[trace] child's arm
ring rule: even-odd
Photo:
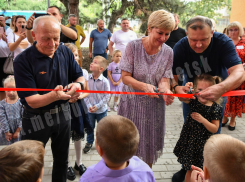
[[[5,134],[5,135],[9,135],[9,133],[10,129],[8,124],[7,121],[6,114],[4,106],[0,105],[0,126],[2,130]]]
[[[99,103],[95,104],[93,107],[94,112],[98,109],[100,109],[103,105],[108,103],[110,98],[110,94],[99,94],[103,96],[99,98],[101,99],[100,100]],[[103,91],[110,91],[109,81],[107,80],[106,79],[104,85],[105,83],[104,87],[103,85],[104,89]]]
[[[80,95],[78,99],[82,99],[87,97],[88,95],[89,97],[89,93],[84,93],[80,94]],[[85,81],[85,88],[83,89],[88,90],[89,90],[88,83],[89,82]]]
[[[193,83],[192,82],[188,82],[184,85],[186,86],[190,88],[190,89],[193,88]],[[183,100],[182,102],[186,103],[187,104],[191,103],[190,102],[190,100]]]
[[[122,79],[122,78],[121,76],[118,82],[116,82],[117,86],[121,83]]]
[[[108,72],[108,77],[112,84],[115,85],[116,84],[112,78],[111,73],[111,71],[110,70],[106,71]]]
[[[219,125],[219,120],[211,120],[211,122],[210,122],[206,119],[200,114],[196,112],[193,112],[191,115],[192,118],[200,123],[202,123],[206,128],[206,129],[212,133],[216,133],[218,131]]]

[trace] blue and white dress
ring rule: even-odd
[[[22,104],[21,105],[20,98],[17,102],[13,104],[8,104],[5,100],[0,101],[0,145],[7,145],[11,144],[20,140],[20,136],[16,139],[12,139],[11,141],[7,141],[5,137],[5,133],[9,131],[10,131],[10,133],[14,134],[17,129],[22,127],[22,115],[23,111]]]

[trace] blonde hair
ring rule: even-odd
[[[16,83],[15,82],[15,80],[13,75],[9,75],[6,79],[3,80],[3,85],[5,88],[5,84],[12,82]]]
[[[103,66],[103,70],[106,70],[108,66],[108,62],[104,57],[100,56],[96,56],[93,58],[99,60],[99,64],[102,68]]]
[[[207,169],[210,175],[210,180],[214,182],[239,182],[244,181],[245,177],[245,144],[241,141],[228,135],[222,134],[218,134],[210,137],[207,141],[204,147],[204,165]]]
[[[228,36],[229,34],[229,29],[233,27],[237,27],[239,30],[239,37],[243,35],[244,34],[244,30],[242,26],[238,21],[235,21],[231,23],[227,26],[226,33]]]
[[[117,115],[113,115],[111,116],[107,116],[102,119],[101,120],[98,124],[97,126],[96,135],[97,143],[103,151],[107,159],[111,162],[115,164],[120,164],[127,161],[128,160],[136,153],[138,147],[139,139],[139,133],[134,123],[130,120],[124,117]]]
[[[72,52],[77,51],[78,51],[78,49],[76,45],[71,43],[65,43],[64,45],[69,48]]]
[[[117,53],[121,53],[121,51],[120,50],[116,50],[114,51],[113,52],[113,58]]]
[[[155,28],[159,28],[168,30],[172,31],[174,29],[175,25],[175,20],[173,14],[168,12],[169,11],[161,10],[157,10],[159,11],[154,11],[150,16],[148,20],[148,26],[150,29]]]

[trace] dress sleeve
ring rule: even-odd
[[[172,68],[173,66],[173,51],[171,48],[168,60],[165,60],[168,62],[166,66],[166,70],[163,75],[162,77],[167,78],[173,78]]]
[[[127,44],[127,45],[124,53],[119,64],[119,69],[120,69],[127,72],[132,73],[133,73],[134,65],[134,54],[135,50],[133,46],[134,42],[135,41],[132,41]]]
[[[211,120],[220,120],[222,115],[222,110],[221,106],[220,106],[217,104],[216,103],[213,109],[212,107],[211,116]]]
[[[112,67],[111,69],[112,65],[111,63],[110,63],[107,69],[107,70],[112,71]]]
[[[9,132],[10,129],[8,125],[6,114],[5,108],[2,103],[1,101],[0,108],[0,126],[1,130],[5,133]]]

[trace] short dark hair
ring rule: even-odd
[[[103,151],[107,159],[111,162],[115,164],[120,164],[127,161],[128,160],[136,153],[138,147],[139,139],[139,134],[137,129],[134,123],[130,120],[124,117],[118,115],[114,115],[112,116],[108,116],[101,119],[97,126],[96,135],[97,143]]]
[[[42,142],[37,141],[33,140],[22,140],[24,141],[19,141],[4,148],[0,151],[0,180],[1,182],[5,181],[10,182],[35,182],[40,178],[42,170],[44,166],[44,156],[45,150]]]
[[[186,24],[186,32],[188,32],[188,28],[190,28],[194,30],[201,29],[203,29],[204,26],[207,25],[210,27],[211,31],[213,31],[213,25],[212,21],[208,18],[203,16],[196,16],[194,17],[189,20],[188,21]],[[200,24],[195,24],[193,23],[198,23],[197,22]],[[192,25],[192,24],[194,24],[194,25]]]
[[[121,21],[121,22],[125,20],[129,21],[128,18],[123,18]]]
[[[60,12],[61,10],[58,6],[54,5],[51,6],[50,5],[47,9],[51,8],[55,8],[58,9],[59,13],[62,13]]]
[[[68,16],[68,20],[70,17],[76,17],[74,18],[78,17],[74,14],[71,14]]]

